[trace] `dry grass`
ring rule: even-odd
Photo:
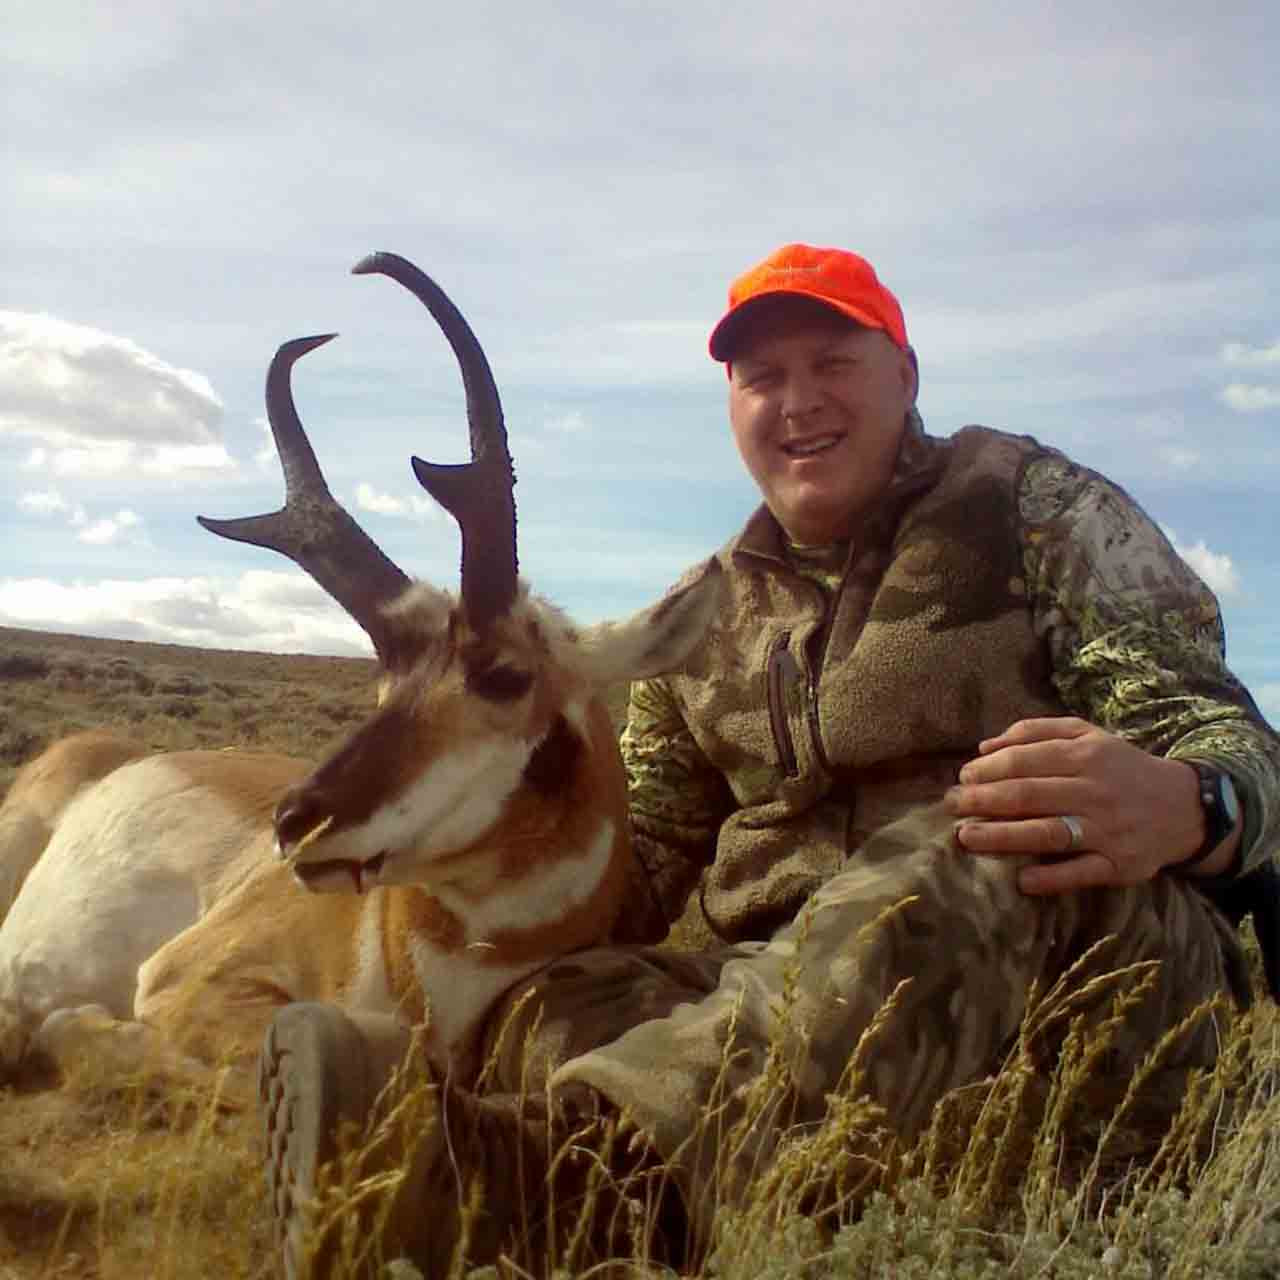
[[[1111,1039],[1151,975],[1134,972],[1116,974],[1111,1023],[1087,1035],[1074,1023],[1052,1079],[1035,1070],[1028,1048],[1038,1023],[1055,1013],[1065,993],[1050,993],[1027,1011],[1019,1044],[996,1077],[944,1097],[928,1132],[909,1150],[897,1151],[884,1133],[869,1141],[882,1119],[859,1093],[856,1070],[821,1130],[792,1144],[758,1181],[746,1206],[724,1216],[707,1270],[725,1280],[806,1276],[865,1277],[930,1276],[990,1280],[1005,1276],[1078,1280],[1220,1277],[1267,1280],[1280,1274],[1280,1103],[1276,1087],[1280,1058],[1275,1005],[1260,1002],[1246,1015],[1234,1018],[1218,1004],[1204,1006],[1187,1019],[1216,1018],[1226,1033],[1215,1070],[1169,1080],[1161,1062],[1182,1028],[1173,1028],[1138,1071],[1125,1081],[1107,1078],[1099,1069]],[[828,1223],[800,1210],[815,1203],[815,1187],[839,1208]]]
[[[1157,1082],[1159,1063],[1120,1091],[1093,1070],[1103,1045],[1072,1040],[1054,1079],[1045,1081],[1016,1051],[997,1078],[950,1095],[916,1148],[899,1152],[874,1135],[879,1117],[858,1096],[855,1070],[824,1128],[786,1146],[739,1204],[725,1210],[697,1270],[721,1280],[880,1277],[1052,1277],[1058,1280],[1145,1280],[1159,1276],[1262,1280],[1280,1275],[1280,1020],[1268,1001],[1231,1023],[1216,1072],[1193,1079],[1175,1118],[1148,1115],[1145,1086]],[[272,1271],[254,1116],[221,1113],[204,1097],[156,1099],[140,1084],[97,1078],[89,1068],[62,1082],[33,1073],[0,1091],[0,1280],[247,1277],[265,1279]],[[245,745],[314,757],[373,705],[373,664],[356,660],[221,653],[0,629],[0,794],[19,765],[61,734],[89,727],[115,727],[156,748]],[[584,1274],[586,1224],[575,1234],[573,1274]],[[663,1273],[641,1246],[634,1266],[641,1275]],[[766,1108],[782,1077],[762,1081],[756,1105]],[[823,1219],[808,1211],[821,1202],[836,1207]],[[586,1198],[588,1216],[610,1197]]]
[[[1026,1049],[1036,1025],[1062,998],[1052,993],[1028,1013],[1020,1045],[996,1077],[947,1096],[919,1143],[899,1151],[883,1127],[884,1115],[862,1096],[856,1061],[822,1126],[788,1141],[718,1216],[707,1247],[690,1246],[681,1273],[725,1280],[890,1280],[935,1277],[951,1280],[1194,1280],[1274,1280],[1280,1272],[1280,1050],[1275,1009],[1268,1003],[1233,1021],[1220,1007],[1205,1006],[1192,1017],[1217,1017],[1228,1028],[1217,1068],[1180,1082],[1176,1099],[1160,1091],[1162,1048],[1128,1081],[1105,1080],[1095,1070],[1109,1043],[1108,1031],[1072,1032],[1052,1079],[1035,1072]],[[556,1238],[528,1225],[499,1265],[473,1269],[455,1252],[450,1277],[490,1280],[546,1274],[562,1280],[607,1275],[659,1280],[673,1275],[668,1263],[652,1255],[652,1188],[662,1169],[615,1177],[627,1141],[623,1132],[572,1136],[549,1163],[581,1162],[585,1147],[603,1154],[577,1197],[556,1207]],[[436,1122],[431,1087],[419,1075],[345,1161],[323,1205],[323,1227],[339,1240],[332,1275],[417,1280],[418,1270],[401,1260],[370,1271],[368,1259],[382,1257],[377,1224],[386,1220],[401,1172],[367,1153],[401,1141],[387,1136],[400,1120],[416,1135]],[[720,1153],[749,1150],[757,1122],[784,1103],[790,1085],[779,1053],[753,1088],[746,1114],[717,1140]],[[1120,1024],[1144,980],[1141,972],[1116,974],[1113,1028]],[[476,1189],[464,1193],[463,1234],[475,1220]],[[859,1047],[864,1061],[875,1052],[876,1026]],[[613,1245],[609,1267],[593,1244],[603,1237]],[[709,1107],[706,1124],[720,1124]]]
[[[268,1274],[268,1231],[253,1116],[227,1116],[195,1100],[161,1106],[139,1086],[85,1076],[60,1083],[34,1073],[0,1091],[0,1280],[70,1278],[253,1276]],[[211,651],[0,628],[0,797],[21,765],[62,735],[86,728],[111,728],[155,749],[237,746],[315,757],[373,707],[375,670],[372,661]]]
[[[266,1275],[268,1271],[267,1229],[254,1117],[228,1116],[198,1105],[161,1107],[138,1086],[83,1077],[62,1083],[33,1073],[0,1089],[0,1280],[136,1277],[145,1272],[155,1280]],[[316,758],[374,707],[376,668],[371,660],[217,651],[0,628],[0,800],[20,766],[63,735],[89,728],[113,729],[157,750],[237,746]],[[614,690],[609,703],[620,720],[625,690]]]
[[[253,1115],[226,1115],[200,1096],[158,1098],[138,1084],[98,1079],[88,1070],[61,1082],[32,1075],[0,1094],[0,1148],[6,1155],[0,1170],[0,1277],[90,1277],[119,1280],[146,1274],[156,1277],[267,1276],[269,1226],[262,1203],[260,1163]]]
[[[1016,1053],[997,1078],[951,1096],[918,1146],[900,1153],[877,1139],[875,1160],[860,1160],[881,1117],[857,1095],[856,1081],[834,1102],[827,1125],[784,1148],[739,1204],[720,1217],[709,1252],[692,1260],[697,1273],[722,1280],[921,1277],[1128,1280],[1215,1278],[1267,1280],[1276,1276],[1280,1244],[1280,1102],[1274,1088],[1279,1059],[1274,1010],[1261,1006],[1234,1024],[1217,1070],[1194,1079],[1179,1110],[1156,1125],[1142,1115],[1136,1090],[1100,1109],[1087,1066],[1099,1044],[1073,1043],[1053,1081],[1037,1080]],[[36,1079],[0,1104],[0,1149],[20,1156],[0,1169],[0,1277],[88,1277],[268,1277],[271,1253],[251,1117],[225,1117],[198,1098],[158,1101],[140,1088],[85,1076],[51,1089]],[[595,1214],[617,1212],[618,1192],[604,1173],[575,1212],[562,1215],[561,1247],[549,1257],[540,1241],[510,1267],[472,1273],[474,1280],[556,1270],[564,1277],[597,1274],[589,1243]],[[347,1178],[332,1212],[359,1202],[367,1211],[379,1188],[394,1188],[397,1172],[381,1170],[366,1180]],[[642,1221],[629,1275],[657,1277],[672,1273],[647,1255]],[[397,1112],[417,1131],[428,1108],[412,1092]],[[764,1110],[785,1079],[765,1079],[754,1100]],[[377,1252],[377,1238],[346,1235],[353,1253]],[[401,1264],[387,1280],[413,1280],[415,1270]],[[826,1219],[811,1211],[817,1203],[838,1206]]]
[[[358,722],[373,706],[374,663],[365,660],[214,651],[0,628],[0,797],[5,793],[19,765],[67,733],[93,728],[114,729],[154,749],[213,748],[234,745],[314,758],[341,731]]]
[[[236,746],[316,759],[335,738],[358,723],[374,707],[376,668],[372,660],[203,650],[179,646],[108,640],[0,627],[0,800],[20,765],[59,738],[83,729],[112,729],[157,750]],[[625,709],[625,687],[610,692],[609,707],[619,725]]]

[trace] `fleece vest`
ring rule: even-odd
[[[817,887],[846,865],[870,834],[917,805],[938,800],[982,739],[996,735],[1019,718],[1066,713],[1051,683],[1047,647],[1036,633],[1024,577],[1018,503],[1019,480],[1028,463],[1049,451],[1032,439],[968,426],[946,440],[918,436],[909,443],[920,458],[900,473],[874,519],[854,537],[841,579],[831,593],[789,563],[777,524],[763,507],[718,557],[727,573],[726,606],[681,674],[668,681],[698,746],[725,777],[739,807],[721,827],[715,859],[704,880],[702,902],[709,925],[726,941],[769,937]]]

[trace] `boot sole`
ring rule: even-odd
[[[298,1003],[285,1006],[270,1023],[259,1062],[258,1088],[266,1158],[266,1180],[276,1246],[286,1280],[317,1280],[326,1273],[336,1241],[332,1231],[319,1240],[317,1202],[322,1169],[339,1154],[339,1136],[344,1124],[362,1124],[373,1100],[374,1084],[369,1080],[364,1041],[355,1024],[335,1005]]]

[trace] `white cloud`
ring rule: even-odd
[[[377,492],[369,483],[361,482],[356,488],[356,504],[359,509],[373,512],[377,514],[397,516],[404,514],[406,505],[402,500]]]
[[[141,449],[133,442],[121,440],[50,449],[39,447],[32,450],[23,464],[24,470],[48,470],[61,477],[85,477],[89,478],[116,477],[137,474],[155,477],[190,477],[194,473],[234,471],[238,466],[221,443],[197,445],[156,445]]]
[[[573,410],[553,418],[546,419],[545,425],[548,430],[557,434],[573,435],[581,433],[587,429],[587,422],[581,412]]]
[[[201,445],[158,445],[151,455],[142,460],[141,469],[145,474],[160,475],[173,475],[194,471],[222,471],[235,469],[236,464],[222,444]]]
[[[71,502],[57,489],[26,492],[18,497],[18,505],[21,510],[43,517],[64,516],[71,527],[78,530],[77,539],[84,544],[97,546],[115,543],[127,533],[134,531],[130,540],[136,545],[148,545],[147,540],[141,532],[143,518],[132,509],[122,508],[112,516],[99,518],[91,521],[83,505]]]
[[[85,526],[78,536],[80,541],[90,545],[103,545],[113,541],[119,530],[119,526],[112,519],[101,519]]]
[[[194,466],[207,467],[217,453],[226,458],[217,436],[224,406],[204,374],[171,365],[127,338],[39,313],[0,310],[0,434],[39,442],[28,457],[28,466],[44,466],[48,460],[61,473],[105,474],[125,471],[139,463],[169,472]]]
[[[22,510],[41,515],[50,515],[70,510],[70,503],[56,490],[50,490],[28,492],[19,496],[18,505]]]
[[[1199,449],[1193,446],[1194,436],[1188,429],[1184,413],[1166,407],[1139,414],[1134,418],[1134,427],[1141,435],[1149,438],[1154,455],[1170,469],[1179,472],[1185,471],[1197,465],[1201,457]]]
[[[69,502],[60,491],[51,488],[43,491],[33,491],[20,495],[18,501],[19,509],[34,515],[49,517],[64,514],[68,522],[74,528],[79,528],[87,524],[89,518],[82,504]]]
[[[78,536],[79,541],[91,545],[106,545],[114,542],[127,531],[137,529],[142,523],[141,518],[130,509],[121,509],[114,516],[100,519],[84,526]]]
[[[237,582],[236,591],[238,598],[255,607],[309,612],[324,615],[330,614],[338,607],[310,577],[300,572],[288,570],[251,570],[242,574]]]
[[[428,498],[415,494],[405,499],[382,493],[366,482],[359,482],[355,492],[355,504],[359,509],[383,516],[429,522],[443,521],[444,514],[439,506]]]
[[[1189,470],[1194,467],[1200,462],[1201,456],[1196,450],[1179,446],[1167,446],[1160,451],[1160,455],[1167,465],[1176,470],[1181,471]]]
[[[1252,347],[1246,344],[1234,342],[1224,344],[1221,351],[1221,357],[1224,363],[1235,366],[1254,367],[1273,365],[1280,365],[1280,340],[1268,346],[1260,347]]]
[[[1173,531],[1166,528],[1165,532],[1177,553],[1185,560],[1215,594],[1221,597],[1234,595],[1239,591],[1240,583],[1238,574],[1230,555],[1214,552],[1201,540],[1190,546],[1182,545]]]
[[[254,420],[254,424],[262,434],[264,438],[264,443],[253,455],[254,464],[260,469],[273,470],[278,466],[278,453],[270,424],[266,416],[259,416]]]
[[[94,478],[125,473],[135,467],[136,447],[126,440],[77,447],[58,448],[46,454],[48,468],[57,475],[65,477],[84,476]]]
[[[217,648],[251,649],[260,651],[371,654],[371,646],[358,626],[301,573],[252,571],[232,580],[202,577],[83,581],[66,584],[43,579],[0,579],[0,621],[4,624]]]
[[[1245,413],[1260,412],[1280,407],[1280,391],[1262,386],[1239,383],[1232,383],[1220,393],[1220,400],[1228,407],[1238,412]]]

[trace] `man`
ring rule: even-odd
[[[613,1174],[673,1183],[650,1207],[650,1222],[704,1244],[716,1206],[734,1203],[782,1145],[817,1125],[851,1070],[896,1136],[917,1137],[942,1093],[991,1072],[1017,1032],[1031,996],[1069,971],[1083,1018],[1106,1018],[1115,987],[1089,978],[1158,960],[1148,991],[1110,1042],[1111,1070],[1128,1075],[1166,1031],[1219,992],[1249,999],[1239,942],[1208,895],[1262,868],[1280,833],[1280,743],[1224,664],[1217,603],[1139,508],[1118,487],[1032,439],[969,426],[945,441],[927,436],[916,411],[917,367],[899,304],[863,259],[843,251],[788,244],[735,281],[709,348],[727,366],[731,430],[765,503],[719,555],[727,583],[724,610],[680,674],[635,685],[623,740],[640,877],[615,945],[572,956],[522,984],[494,1015],[490,1096],[427,1091],[428,1118],[408,1143],[406,1180],[388,1203],[388,1240],[431,1269],[445,1267],[459,1235],[461,1187],[477,1171],[490,1183],[468,1226],[472,1258],[490,1259],[553,1198],[587,1194],[581,1162],[546,1158],[577,1125],[626,1114],[639,1136],[626,1147],[604,1143]],[[358,1030],[334,1010],[296,1006],[276,1019],[263,1061],[273,1199],[295,1250],[302,1204],[340,1117],[361,1116],[400,1038]],[[713,946],[684,953],[656,948],[695,890]],[[1172,1070],[1211,1063],[1218,1029],[1202,1017],[1167,1050]],[[1031,1047],[1051,1065],[1063,1028]]]

